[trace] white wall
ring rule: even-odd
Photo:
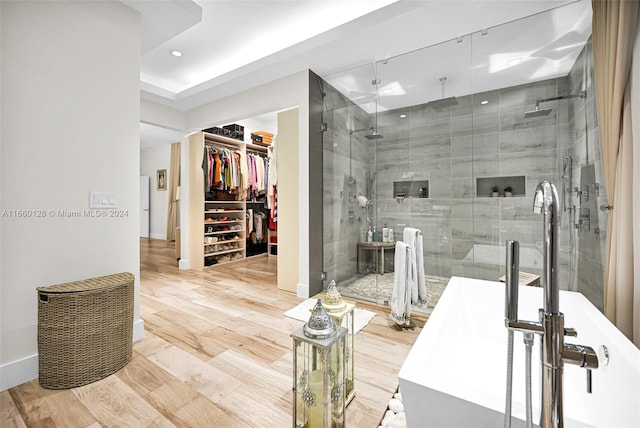
[[[139,103],[139,18],[136,12],[117,1],[85,2],[57,1],[2,2],[1,7],[1,180],[0,207],[5,215],[1,217],[0,324],[0,391],[37,377],[37,287],[126,271],[135,274],[135,331],[140,334],[142,325],[139,319]],[[91,191],[116,192],[118,208],[127,213],[127,217],[62,217],[55,210],[87,210]],[[32,213],[28,218],[15,217],[17,212]]]
[[[140,99],[140,118],[141,122],[162,126],[166,128],[183,131],[185,129],[186,119],[186,113],[182,111],[145,99]]]
[[[157,147],[146,149],[140,151],[140,176],[150,176],[150,237],[156,239],[166,239],[168,204],[168,190],[162,191],[157,190],[156,170],[161,169],[166,169],[166,184],[168,189],[170,181],[170,168],[171,144],[165,144]]]
[[[299,253],[300,245],[298,238],[298,224],[299,220],[298,209],[298,199],[299,191],[297,178],[299,173],[299,169],[290,167],[289,156],[296,156],[299,150],[298,109],[293,109],[278,113],[278,127],[279,131],[276,150],[276,155],[278,170],[277,196],[278,238],[278,254],[277,263],[278,267],[277,282],[279,289],[297,293],[301,283],[298,279],[299,272],[292,270],[290,266],[298,266],[300,261]]]
[[[252,143],[251,136],[252,132],[260,131],[264,131],[269,132],[273,134],[277,134],[277,117],[274,112],[274,120],[270,121],[264,122],[250,118],[242,120],[235,121],[234,123],[238,124],[244,127],[244,143]]]
[[[309,174],[307,166],[309,165],[309,71],[305,70],[294,74],[248,90],[227,98],[213,102],[187,112],[186,117],[186,130],[190,132],[197,131],[215,125],[232,123],[236,121],[275,111],[280,111],[294,107],[298,107],[299,117],[299,147],[297,159],[298,173],[298,241],[299,257],[297,290],[308,290],[309,280],[309,193]],[[182,219],[188,219],[188,205],[185,197],[181,206]],[[182,253],[183,257],[188,258],[185,252],[189,250],[185,244],[187,240],[183,238]],[[183,144],[182,159],[188,159],[187,145]],[[188,194],[186,179],[181,182],[183,194]],[[186,222],[182,222],[183,237],[190,233],[186,227]],[[181,268],[186,267],[181,260]],[[279,165],[279,169],[284,166]]]

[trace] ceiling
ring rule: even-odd
[[[141,12],[141,97],[185,111],[309,68],[340,89],[345,76],[349,76],[352,91],[371,92],[369,75],[386,79],[378,89],[397,81],[397,85],[386,88],[398,91],[398,84],[407,95],[410,84],[421,86],[421,101],[440,97],[442,89],[438,77],[447,76],[447,95],[461,95],[493,86],[522,83],[534,77],[538,80],[567,74],[590,31],[590,2],[585,0],[347,0],[165,0],[161,1],[121,0]],[[387,108],[417,104],[416,99],[403,99],[395,92]],[[529,21],[518,19],[553,9],[573,2],[571,11],[542,14]],[[465,36],[457,49],[443,49],[447,44],[420,51],[424,48]],[[409,83],[407,71],[424,70],[427,63],[425,73],[419,73],[422,83]],[[473,66],[473,79],[453,77],[461,70],[468,70]],[[386,71],[375,63],[387,59]],[[170,53],[178,49],[183,55],[177,58]],[[481,38],[479,33],[487,29],[489,34]]]

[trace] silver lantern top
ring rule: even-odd
[[[322,299],[318,299],[312,311],[308,322],[304,325],[303,330],[304,335],[312,339],[324,339],[332,337],[336,334],[336,326],[325,310],[322,304]]]

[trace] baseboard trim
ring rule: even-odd
[[[150,236],[151,240],[152,239],[166,240],[167,237],[166,234],[155,233],[151,233]]]
[[[144,321],[145,320],[139,319],[135,321],[134,320],[133,329],[133,339],[132,337],[133,342],[136,342],[144,338]]]
[[[0,366],[0,391],[4,391],[11,388],[26,382],[28,382],[38,377],[38,353]]]
[[[38,377],[38,353],[34,355],[17,360],[0,366],[0,392],[14,387],[26,382],[32,381]],[[140,319],[133,323],[133,343],[144,338],[144,320]]]
[[[297,283],[297,289],[296,293],[297,297],[305,298],[305,299],[309,298],[309,286],[310,285],[306,284]]]
[[[190,269],[190,264],[189,260],[185,259],[180,259],[179,262],[179,269],[182,270],[186,270]]]

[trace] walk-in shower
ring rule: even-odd
[[[393,229],[396,241],[406,227],[422,231],[428,302],[433,303],[453,275],[498,281],[505,273],[504,242],[509,239],[521,242],[521,269],[535,278],[542,275],[542,248],[538,234],[540,218],[531,216],[529,201],[536,183],[546,179],[562,187],[562,208],[559,271],[561,287],[579,289],[577,274],[581,261],[590,268],[593,286],[604,284],[604,256],[599,246],[584,247],[585,242],[606,240],[606,222],[602,219],[598,234],[584,229],[581,245],[572,216],[581,209],[575,190],[578,170],[593,163],[598,178],[602,176],[597,131],[590,37],[590,2],[578,1],[537,15],[384,60],[323,76],[326,100],[322,117],[330,132],[323,132],[324,224],[323,261],[326,284],[335,279],[342,294],[384,304],[389,302],[394,281],[394,242],[383,242],[381,230]],[[565,25],[547,40],[537,40],[541,44],[534,59],[508,43],[528,28],[541,28],[550,23]],[[566,47],[564,74],[557,72],[558,59],[550,54],[547,75],[540,56],[565,33],[571,35],[572,45]],[[416,187],[429,190],[405,193],[401,203],[396,200],[398,183],[427,183]],[[537,78],[520,79],[529,60]],[[369,227],[376,236],[373,243],[366,243]],[[598,203],[607,203],[601,186]],[[504,52],[518,52],[509,59]],[[570,26],[564,17],[573,16]],[[353,177],[352,186],[345,177]]]

